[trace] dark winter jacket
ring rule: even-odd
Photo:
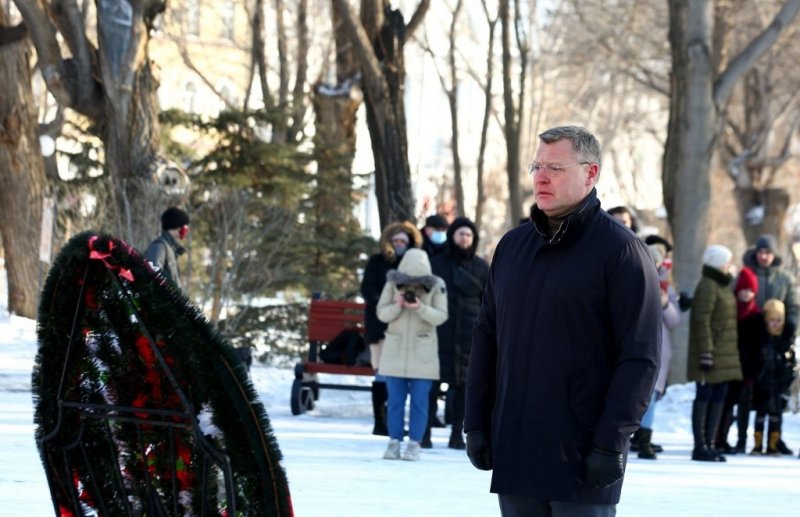
[[[378,319],[376,312],[377,304],[386,281],[386,276],[389,270],[397,268],[400,259],[396,256],[390,240],[393,235],[404,231],[409,237],[410,241],[409,248],[419,248],[422,241],[421,234],[411,222],[392,222],[384,228],[379,244],[381,252],[370,256],[364,271],[360,291],[365,301],[365,340],[367,344],[377,343],[384,339],[384,335],[387,325]]]
[[[476,227],[469,219],[461,217],[454,220],[448,230],[445,252],[434,257],[431,261],[434,274],[442,278],[446,283],[448,294],[448,320],[437,328],[441,373],[440,380],[455,386],[464,386],[466,379],[472,341],[472,330],[480,309],[481,299],[489,269],[488,262],[475,255],[479,240]],[[474,237],[470,250],[464,250],[455,245],[453,238],[455,230],[466,225],[473,231]]]
[[[446,243],[441,244],[437,244],[433,243],[424,231],[420,230],[421,235],[423,240],[421,247],[428,255],[432,259],[436,256],[441,254],[445,251],[446,247]]]
[[[622,481],[600,490],[585,484],[585,458],[594,445],[626,454],[631,433],[635,431],[649,403],[659,367],[661,308],[658,280],[650,253],[640,239],[602,210],[594,189],[551,238],[547,230],[547,216],[536,208],[533,220],[507,232],[496,248],[474,333],[466,390],[465,432],[482,431],[491,437],[493,467],[491,492],[551,500],[611,504],[619,502]]]
[[[773,414],[780,414],[785,407],[787,399],[785,395],[794,378],[795,357],[793,347],[793,329],[788,328],[785,321],[785,305],[780,301],[773,298],[765,302],[762,328],[760,352],[760,370],[756,379],[754,393],[754,407],[759,412]],[[768,319],[778,319],[782,322],[778,328],[769,328]]]
[[[737,336],[736,299],[730,287],[732,277],[711,266],[703,266],[702,276],[695,289],[690,317],[689,342],[687,360],[687,379],[693,381],[714,384],[742,379],[742,371],[739,359]],[[700,353],[711,353],[713,358],[713,368],[707,372],[700,370]]]
[[[743,319],[738,320],[737,325],[737,337],[739,356],[742,372],[743,379],[746,383],[751,384],[755,381],[761,371],[762,363],[761,352],[760,347],[763,342],[764,326],[764,321],[763,314],[756,312]]]
[[[758,289],[756,293],[756,304],[763,309],[764,303],[771,298],[777,299],[784,303],[786,311],[786,323],[792,336],[795,334],[800,318],[800,304],[798,304],[795,281],[792,275],[781,267],[783,259],[777,254],[771,266],[767,268],[759,266],[756,256],[756,249],[750,249],[744,255],[743,259],[744,265],[755,272],[758,282]]]
[[[165,230],[162,234],[149,245],[145,253],[145,258],[153,265],[154,269],[160,271],[163,276],[179,287],[181,286],[177,257],[185,253],[185,249],[177,243],[177,242],[169,232]]]

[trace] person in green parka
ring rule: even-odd
[[[730,285],[733,279],[730,273],[732,253],[726,246],[712,245],[704,251],[702,276],[695,289],[690,319],[689,346],[687,360],[687,378],[696,383],[696,395],[692,409],[692,425],[694,438],[693,461],[725,461],[724,457],[714,449],[713,442],[722,414],[724,402],[729,382],[742,379],[737,343],[736,299]]]

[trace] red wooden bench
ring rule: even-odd
[[[319,399],[319,389],[331,389],[369,391],[372,387],[366,386],[318,382],[316,375],[320,373],[331,374],[375,376],[375,370],[370,366],[353,366],[342,364],[332,364],[320,362],[319,357],[320,348],[334,338],[343,330],[349,329],[364,334],[364,303],[349,301],[312,299],[309,308],[307,331],[309,344],[308,360],[295,364],[295,377],[291,390],[291,409],[294,416],[313,409],[314,401]]]

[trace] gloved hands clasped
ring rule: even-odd
[[[491,444],[487,435],[480,431],[473,431],[466,434],[466,450],[468,457],[475,468],[487,471],[493,469],[491,450]]]
[[[708,372],[712,370],[714,366],[714,360],[713,356],[711,352],[701,352],[699,358],[699,363],[700,369],[704,372]]]

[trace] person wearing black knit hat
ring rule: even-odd
[[[448,384],[447,405],[451,410],[452,427],[448,447],[455,449],[466,449],[462,432],[465,407],[466,380],[472,341],[472,329],[480,310],[481,300],[489,271],[489,264],[476,254],[479,238],[476,226],[471,220],[465,217],[458,217],[449,226],[444,252],[437,255],[430,261],[434,274],[442,278],[447,286],[448,308],[448,320],[437,328],[439,350],[440,380]],[[430,434],[430,428],[426,434]]]
[[[170,207],[162,213],[161,218],[162,234],[148,246],[144,256],[152,265],[156,271],[160,271],[163,276],[179,288],[181,287],[177,257],[185,253],[186,249],[178,243],[185,239],[189,231],[190,218],[184,211],[176,207]]]

